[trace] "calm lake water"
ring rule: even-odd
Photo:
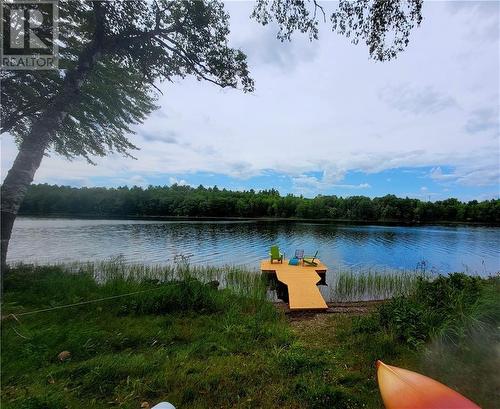
[[[297,248],[305,249],[306,253],[313,253],[317,250],[322,261],[332,268],[342,267],[388,269],[414,269],[424,261],[427,269],[445,273],[455,271],[466,271],[483,275],[493,274],[500,271],[500,227],[459,226],[422,226],[416,227],[347,225],[289,222],[223,221],[180,221],[102,220],[19,217],[15,223],[8,255],[9,262],[44,263],[103,260],[122,256],[127,262],[154,264],[172,263],[178,255],[188,256],[191,263],[217,265],[236,264],[258,269],[260,260],[267,257],[270,245],[277,243],[288,258]]]

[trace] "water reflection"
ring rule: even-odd
[[[500,244],[500,229],[492,227],[448,226],[403,227],[399,226],[365,226],[280,222],[239,222],[227,221],[213,222],[110,220],[50,219],[18,218],[15,224],[9,252],[9,262],[26,262],[45,263],[110,259],[122,255],[127,261],[152,264],[172,262],[176,255],[189,255],[191,263],[204,264],[242,264],[254,269],[258,268],[259,260],[266,257],[270,245],[277,243],[289,257],[299,247],[312,254],[318,249],[322,260],[333,267],[348,266],[396,269],[415,269],[424,259],[428,267],[441,272],[460,271],[466,270],[484,275],[498,272],[500,268],[499,252]]]

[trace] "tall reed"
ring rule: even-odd
[[[419,278],[428,278],[426,273],[413,271],[405,271],[369,270],[342,269],[332,273],[332,277],[330,281],[330,292],[329,296],[331,301],[356,301],[377,300],[386,299],[401,295],[406,295],[414,289]]]
[[[139,283],[147,281],[161,283],[166,283],[174,281],[180,281],[197,280],[203,283],[217,282],[218,288],[227,288],[240,295],[263,299],[266,295],[266,283],[259,272],[233,265],[217,266],[190,265],[186,260],[167,265],[156,265],[130,264],[118,259],[106,261],[65,264],[63,266],[65,270],[80,274],[89,274],[99,283],[105,283],[120,280]]]

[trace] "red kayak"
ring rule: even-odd
[[[379,387],[382,397],[386,409],[479,409],[481,408],[471,401],[450,388],[430,378],[414,372],[385,364],[381,361],[377,361],[377,375]]]

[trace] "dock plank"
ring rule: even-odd
[[[318,272],[326,273],[327,267],[318,260],[316,267],[301,264],[297,266],[289,265],[288,260],[284,260],[283,263],[272,263],[268,260],[261,261],[261,272],[274,272],[278,280],[287,286],[289,299],[289,306],[291,310],[296,310],[327,309],[328,307],[319,290],[317,284],[321,279]]]

